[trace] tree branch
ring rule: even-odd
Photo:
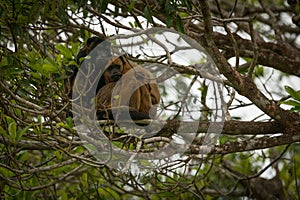
[[[290,144],[300,141],[300,134],[296,135],[292,134],[286,134],[282,135],[273,137],[266,136],[242,141],[238,141],[228,142],[224,144],[218,145],[212,148],[210,154],[225,154],[241,152],[256,150],[260,149],[264,149],[273,147],[278,146]],[[190,153],[194,154],[198,154],[201,153],[201,145],[199,146],[195,145],[190,147]]]
[[[201,9],[203,16],[205,26],[205,30],[206,48],[209,53],[217,66],[219,70],[232,84],[235,89],[242,95],[249,99],[259,108],[271,117],[276,120],[281,124],[286,127],[293,127],[295,124],[300,130],[300,117],[297,113],[292,113],[281,108],[274,102],[265,97],[265,95],[257,88],[255,84],[251,78],[240,75],[237,71],[232,68],[225,57],[220,52],[213,39],[212,32],[212,21],[207,1],[200,1]]]

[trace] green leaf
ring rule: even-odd
[[[81,182],[83,186],[83,187],[87,187],[88,185],[88,174],[87,173],[83,173],[81,178]]]
[[[10,25],[12,32],[14,36],[18,36],[22,33],[21,32],[20,26],[21,27],[19,24],[15,23],[11,23]]]
[[[106,197],[107,196],[108,197],[112,196],[114,200],[115,199],[120,199],[120,197],[118,193],[114,190],[111,188],[108,187],[104,189],[106,190],[102,192],[107,193]]]
[[[183,0],[183,4],[187,7],[188,11],[191,11],[192,10],[192,6],[190,1],[188,0]]]
[[[296,91],[292,88],[289,86],[285,86],[285,90],[290,94],[290,96],[299,101],[300,101],[300,90]]]
[[[294,106],[299,106],[300,108],[300,102],[292,100],[288,100],[281,103],[282,104]]]
[[[6,133],[6,129],[5,131],[0,125],[0,134],[3,136],[8,136],[7,131]]]
[[[115,17],[119,16],[119,12],[120,8],[117,6],[115,6],[114,14],[114,18]]]
[[[15,140],[16,143],[18,143],[21,138],[29,129],[30,127],[31,129],[31,125],[29,125],[24,128],[18,131],[17,132]]]
[[[58,71],[57,67],[49,64],[43,64],[43,69],[47,71],[45,72],[52,73],[58,73]]]
[[[30,75],[35,79],[36,79],[40,80],[42,77],[41,73],[35,72],[30,72]]]
[[[292,108],[291,111],[298,112],[300,112],[300,106],[296,106]]]
[[[166,20],[166,24],[168,28],[172,26],[173,22],[173,14],[172,16],[171,14],[167,16]]]
[[[10,124],[9,122],[8,131],[10,135],[10,137],[13,141],[14,142],[16,143],[17,141],[16,142],[17,134],[17,130],[16,132],[17,129],[16,122],[11,122]]]
[[[168,17],[169,16],[171,15],[172,17],[172,14],[175,10],[173,6],[170,1],[171,0],[166,0],[165,4],[164,8],[165,6],[165,11]]]
[[[201,101],[204,102],[205,102],[207,95],[208,90],[208,86],[206,85],[202,86],[199,90],[201,91]]]
[[[88,16],[88,12],[85,8],[83,11],[83,17],[85,20]]]
[[[63,160],[62,159],[62,153],[58,150],[54,152],[54,154],[59,161]]]
[[[129,22],[130,27],[133,28],[134,28],[134,24],[131,22]]]
[[[44,65],[43,63],[42,67],[44,71],[45,69],[44,74],[45,72],[46,70],[46,73],[57,73],[59,72],[57,64],[52,60],[48,58],[47,57],[44,61]]]
[[[79,67],[78,63],[76,61],[72,60],[68,62],[67,65],[68,66],[74,66]]]
[[[117,100],[120,99],[120,95],[115,95],[113,98]]]
[[[71,128],[73,128],[74,127],[73,120],[71,117],[67,117],[69,118],[66,118],[66,124]]]
[[[5,177],[12,177],[14,174],[12,171],[3,167],[1,167],[1,175]]]
[[[69,117],[66,119],[66,123],[60,122],[59,121],[56,125],[56,127],[61,127],[67,129],[72,129],[74,127],[72,118],[70,117]]]
[[[64,45],[60,44],[58,44],[54,47],[58,50],[59,50],[60,53],[67,57],[72,58],[72,52],[69,48]]]
[[[264,75],[264,67],[256,67],[254,73],[256,77],[263,77]]]
[[[151,23],[154,23],[152,16],[152,14],[150,9],[147,5],[144,9],[144,15],[147,20]]]
[[[132,0],[128,7],[128,11],[131,12],[134,7],[135,3],[136,5],[137,0],[134,0],[133,2]]]
[[[60,21],[61,19],[63,23],[66,24],[68,21],[68,17],[63,7],[59,7],[59,15]]]
[[[99,11],[100,13],[104,13],[107,8],[108,4],[108,1],[106,0],[101,0],[100,3],[99,7]]]
[[[174,197],[174,193],[172,192],[164,192],[159,195],[161,199],[162,198],[169,198],[167,197],[171,198],[169,197]]]
[[[176,15],[176,27],[177,31],[182,32],[180,33],[184,33],[184,27],[180,16],[178,15]]]

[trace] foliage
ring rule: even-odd
[[[293,100],[287,100],[282,103],[285,104],[292,106],[292,110],[298,112],[300,111],[300,90],[296,91],[292,88],[288,86],[285,86],[285,89],[290,95]]]

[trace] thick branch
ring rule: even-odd
[[[196,129],[198,133],[206,133],[210,126],[222,126],[223,124],[223,128],[220,134],[235,135],[259,135],[272,134],[281,133],[284,131],[277,122],[256,122],[234,121],[227,121],[223,123],[215,122],[216,123],[210,122],[183,122],[176,120],[172,120],[167,122],[157,135],[169,137],[174,134],[178,132],[179,126],[182,133],[190,133],[191,131]]]
[[[298,76],[300,77],[300,52],[292,47],[288,47],[284,45],[280,44],[276,44],[262,41],[257,41],[257,46],[259,46],[258,53],[259,54],[258,59],[258,64],[259,64],[279,70],[283,72]],[[229,58],[234,56],[234,50],[231,43],[227,36],[219,33],[213,33],[213,37],[216,44],[219,48],[225,50],[225,57]],[[237,43],[239,51],[241,57],[253,57],[253,50],[251,41],[243,38],[234,33],[234,37]]]
[[[197,130],[197,133],[206,133],[210,126],[223,126],[221,134],[232,135],[261,135],[282,133],[284,131],[279,124],[275,121],[271,122],[256,122],[234,121],[230,121],[224,122],[224,126],[222,123],[198,122],[183,122],[176,120],[166,121],[163,127],[155,136],[170,137],[178,132],[179,126],[181,133],[191,133],[191,131]],[[7,139],[0,137],[0,143],[7,145],[12,145],[23,150],[49,150],[54,149],[54,145],[45,144],[45,142],[21,140],[16,144]],[[72,145],[76,146],[77,145],[81,145],[84,143],[80,142],[72,141]],[[59,146],[65,147],[71,145],[67,142],[63,144],[61,142]],[[103,124],[108,125],[112,125],[115,123],[112,121],[110,122],[104,121]],[[146,124],[150,122],[146,120],[141,120],[143,121],[139,121],[139,124]],[[115,133],[115,136],[118,137],[118,133]],[[120,134],[124,136],[124,133]]]
[[[224,144],[215,146],[212,151],[211,153],[214,154],[227,154],[232,153],[249,151],[261,149],[269,148],[277,146],[285,145],[300,141],[300,135],[287,134],[274,137],[270,137],[266,136],[248,140],[246,141],[242,141],[228,142]],[[191,147],[191,152],[194,153],[198,154],[200,151],[199,147],[195,148]]]
[[[259,108],[271,117],[276,120],[281,124],[286,127],[293,127],[295,124],[299,129],[300,119],[299,115],[292,113],[281,108],[274,102],[265,97],[265,96],[256,86],[252,79],[245,77],[241,75],[235,70],[231,67],[226,58],[220,53],[219,49],[215,43],[212,36],[212,21],[208,6],[207,1],[200,1],[201,9],[205,25],[205,35],[207,50],[210,54],[215,63],[220,71],[232,84],[235,89],[242,95],[249,99]]]

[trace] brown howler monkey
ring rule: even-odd
[[[97,94],[97,109],[99,118],[106,118],[113,119],[112,109],[113,110],[118,113],[118,119],[129,119],[123,111],[127,107],[129,110],[130,117],[134,120],[141,119],[148,119],[153,118],[156,114],[156,109],[154,105],[159,103],[160,99],[160,95],[157,84],[151,72],[137,64],[128,60],[124,55],[119,57],[112,57],[109,66],[105,71],[102,78],[106,84],[101,88]]]
[[[80,51],[77,56],[77,62],[84,69],[79,71],[76,66],[70,66],[67,74],[69,77],[65,84],[69,90],[68,95],[70,99],[73,97],[75,104],[91,110],[93,104],[91,102],[93,95],[92,86],[96,84],[96,95],[97,115],[98,119],[113,119],[112,110],[116,109],[121,110],[126,107],[129,108],[130,117],[134,120],[143,119],[147,119],[156,114],[156,113],[149,114],[153,105],[157,104],[160,100],[160,96],[157,85],[154,80],[153,76],[149,71],[138,65],[126,59],[125,56],[116,57],[112,57],[111,52],[111,46],[110,42],[106,41],[104,37],[93,37],[88,39],[85,45]],[[78,71],[84,80],[76,80],[76,85],[75,82],[75,78],[78,73]],[[106,66],[109,66],[104,72],[99,81],[99,75],[102,73]],[[124,115],[117,119],[129,119]],[[90,59],[83,61],[86,56],[90,56]],[[74,83],[76,86],[74,91],[72,90]],[[131,97],[127,96],[131,94]],[[70,112],[69,116],[72,116]],[[121,98],[116,98],[118,96]]]

